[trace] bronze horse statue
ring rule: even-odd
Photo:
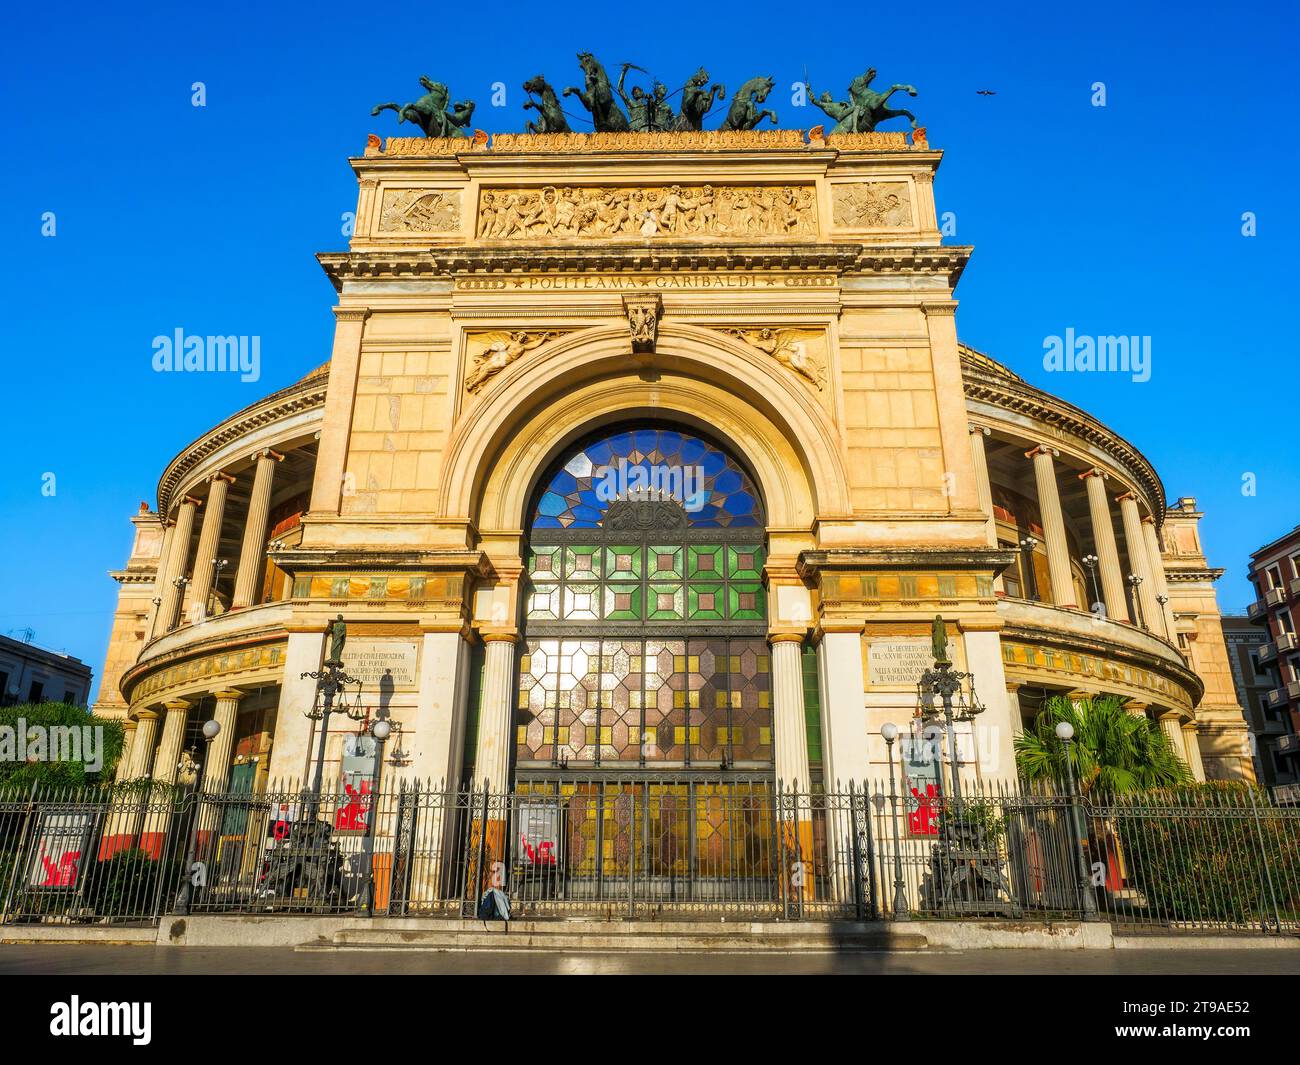
[[[703,127],[703,121],[715,100],[722,101],[726,98],[726,86],[719,82],[708,88],[709,74],[702,66],[686,83],[682,90],[681,111],[674,128],[678,130],[700,131]]]
[[[733,99],[726,118],[718,129],[723,130],[752,130],[765,117],[769,117],[774,125],[778,121],[776,112],[760,108],[756,105],[763,103],[774,86],[773,78],[765,76],[760,76],[749,80],[742,85]]]
[[[524,125],[527,133],[565,133],[571,131],[560,105],[559,100],[552,86],[546,82],[543,75],[539,74],[523,83],[523,90],[531,96],[522,106],[526,109],[535,109],[538,113],[538,122],[529,121]],[[531,98],[533,96],[540,97],[540,102]]]
[[[887,107],[889,97],[899,91],[904,91],[915,98],[917,91],[913,85],[895,84],[886,92],[882,93],[871,90],[870,85],[877,73],[876,68],[871,68],[850,83],[848,101],[835,101],[830,92],[825,92],[819,97],[814,94],[810,85],[805,84],[810,101],[837,122],[830,133],[860,133],[873,132],[879,123],[895,117],[907,117],[913,129],[917,128],[917,120],[909,110]]]
[[[370,111],[373,117],[385,110],[392,110],[398,114],[399,123],[408,121],[419,126],[426,137],[469,137],[465,129],[471,120],[475,105],[473,101],[456,102],[448,111],[449,91],[446,85],[434,82],[427,76],[421,76],[420,83],[426,90],[426,94],[415,102],[402,105],[393,102],[377,105]]]
[[[563,89],[563,96],[577,95],[590,114],[596,132],[626,132],[630,130],[630,124],[627,117],[619,108],[615,100],[613,87],[602,65],[590,52],[580,52],[577,57],[585,75],[585,91],[572,86]]]

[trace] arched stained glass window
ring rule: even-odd
[[[623,505],[656,501],[676,503],[683,510],[685,526],[698,529],[761,529],[763,524],[759,495],[747,472],[724,450],[692,434],[668,428],[634,428],[603,435],[572,452],[550,478],[540,494],[532,520],[532,529],[597,529],[626,509]]]
[[[516,769],[524,777],[551,767],[587,767],[622,772],[637,768],[717,773],[730,770],[769,772],[772,762],[770,651],[766,641],[765,520],[761,498],[748,472],[728,451],[700,435],[670,427],[643,424],[607,431],[570,449],[542,480],[531,517],[525,593],[525,646],[520,665],[517,711]]]

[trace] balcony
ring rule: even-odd
[[[1263,597],[1263,601],[1266,609],[1272,607],[1283,605],[1287,599],[1287,591],[1285,587],[1276,587],[1268,590]]]
[[[1261,598],[1247,605],[1247,616],[1250,621],[1258,623],[1264,623],[1267,619],[1267,607]]]
[[[1270,707],[1286,707],[1291,700],[1300,699],[1300,681],[1290,681],[1284,686],[1271,690],[1266,697]]]
[[[1272,661],[1277,657],[1278,651],[1278,645],[1274,642],[1268,642],[1261,645],[1258,652],[1258,659],[1260,663],[1267,663]]]
[[[1289,590],[1291,597],[1300,597],[1300,576],[1291,578],[1288,584]]]
[[[1293,733],[1278,737],[1276,744],[1276,749],[1280,755],[1293,755],[1300,754],[1300,737]]]

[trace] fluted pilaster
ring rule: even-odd
[[[512,633],[484,633],[485,661],[482,685],[474,777],[474,787],[481,790],[486,782],[491,791],[505,791],[510,789],[510,768],[513,739],[514,710],[511,697],[514,686],[516,636]]]

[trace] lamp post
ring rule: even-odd
[[[212,566],[212,574],[207,599],[203,606],[205,616],[211,616],[212,612],[211,607],[212,602],[215,597],[220,575],[228,564],[228,560],[221,558],[213,558],[211,562]]]
[[[190,578],[183,576],[174,578],[173,583],[177,590],[175,609],[172,616],[166,620],[167,631],[170,631],[178,626],[183,607],[185,589],[190,582]]]
[[[1160,605],[1161,609],[1160,613],[1163,632],[1167,641],[1171,639],[1171,635],[1168,630],[1167,618],[1164,609],[1166,605],[1170,601],[1168,596],[1159,593],[1156,597],[1156,601]]]
[[[1055,732],[1064,749],[1067,779],[1067,792],[1071,808],[1071,819],[1075,841],[1078,870],[1078,882],[1081,906],[1085,920],[1096,920],[1098,916],[1096,900],[1092,890],[1090,867],[1084,849],[1084,835],[1072,766],[1071,745],[1075,730],[1069,721],[1060,721],[1055,728]]]
[[[1025,590],[1028,598],[1035,601],[1039,599],[1036,574],[1033,563],[1033,553],[1039,541],[1031,535],[1020,539],[1019,545],[1024,556],[1025,584]]]
[[[1089,570],[1093,592],[1093,607],[1094,613],[1099,605],[1105,612],[1098,587],[1097,569],[1100,559],[1094,554],[1084,555],[1081,561]]]
[[[370,725],[370,733],[376,743],[375,756],[375,773],[367,819],[364,851],[368,865],[367,874],[367,893],[363,912],[368,916],[373,913],[374,899],[374,863],[373,846],[375,821],[378,815],[382,773],[384,744],[391,733],[391,723],[386,719],[377,719]]]
[[[984,710],[974,691],[974,674],[954,670],[950,661],[936,659],[934,668],[923,673],[918,685],[919,705],[922,717],[931,722],[942,714],[950,755],[951,788],[954,801],[959,807],[961,799],[958,752],[954,725],[956,721],[970,722]],[[937,696],[941,710],[936,707]],[[958,705],[954,713],[955,698]]]
[[[196,771],[193,792],[195,805],[186,860],[173,909],[177,915],[185,916],[189,913],[191,890],[193,880],[199,828],[201,817],[203,794],[203,777],[208,761],[211,743],[221,731],[221,722],[211,718],[201,727],[205,745],[203,765]]]
[[[316,820],[323,783],[323,769],[331,714],[341,712],[351,720],[360,721],[366,716],[366,711],[359,706],[361,681],[346,673],[340,659],[332,658],[325,662],[321,670],[302,672],[302,679],[310,678],[316,681],[316,692],[312,707],[303,713],[311,720],[321,722],[321,733],[313,781],[308,820]],[[357,689],[357,699],[351,707],[341,699],[338,711],[334,705],[336,699],[354,684]]]
[[[886,722],[881,728],[881,736],[886,741],[890,783],[890,802],[893,848],[894,891],[892,909],[894,919],[901,921],[910,919],[910,915],[904,882],[900,850],[900,841],[897,810],[897,795],[894,770],[893,746],[898,734],[898,726],[891,722]]]
[[[1139,590],[1144,578],[1134,573],[1129,573],[1127,580],[1132,590],[1131,594],[1133,615],[1139,626],[1145,629],[1149,628],[1142,611]]]

